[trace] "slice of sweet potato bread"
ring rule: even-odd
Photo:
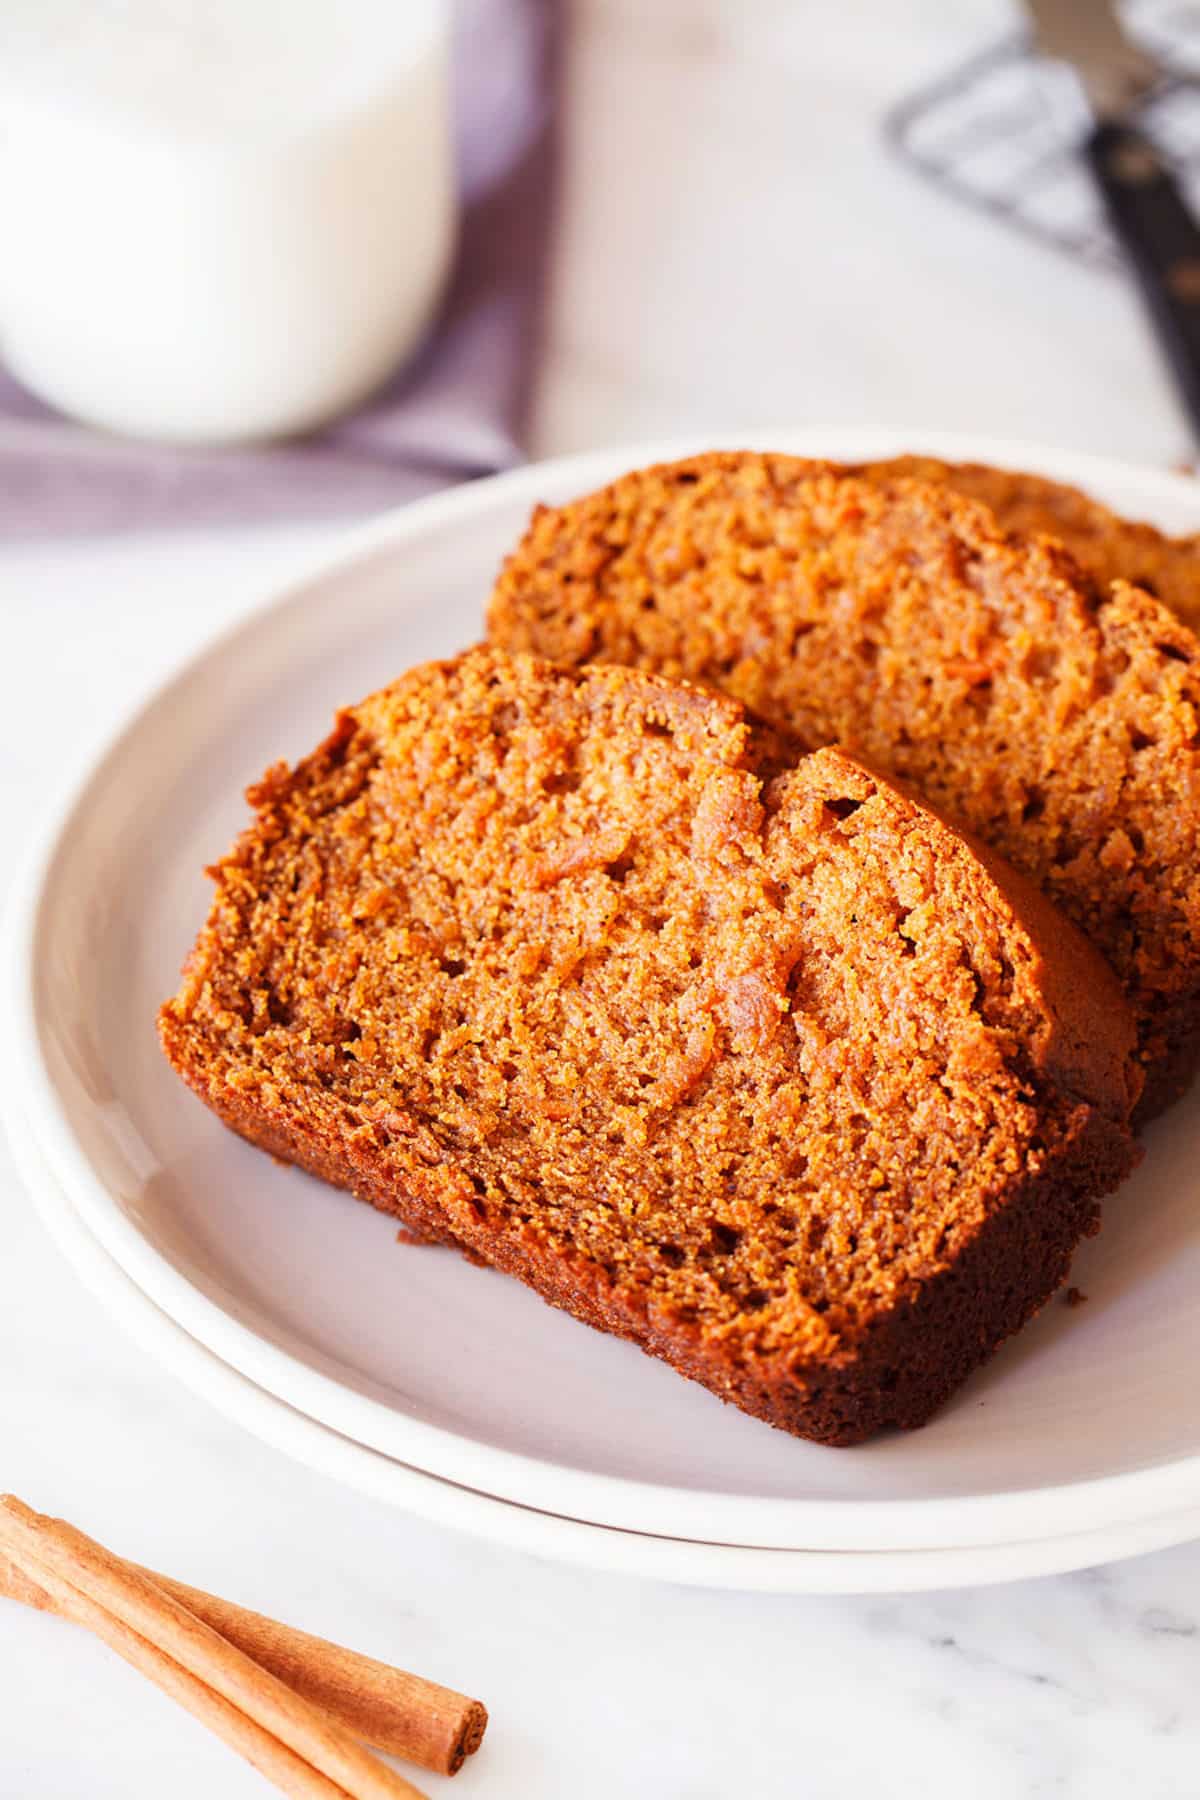
[[[948,463],[935,458],[913,455],[864,466],[863,472],[875,480],[908,477],[941,483],[988,506],[1004,529],[1027,535],[1042,534],[1057,538],[1096,580],[1104,586],[1121,579],[1157,597],[1193,631],[1200,629],[1200,534],[1171,536],[1144,522],[1125,519],[1077,488],[1032,473],[969,463]]]
[[[904,794],[837,751],[821,751],[763,786],[755,735],[733,701],[622,668],[570,670],[486,650],[417,670],[340,716],[332,736],[296,769],[275,768],[251,794],[257,818],[217,868],[214,908],[159,1025],[175,1069],[234,1131],[398,1216],[411,1231],[514,1274],[580,1318],[630,1339],[776,1426],[832,1443],[853,1443],[884,1424],[917,1425],[1063,1281],[1075,1243],[1096,1224],[1098,1198],[1131,1167],[1132,1022],[1110,972],[1041,897]]]
[[[593,658],[634,664],[723,688],[812,747],[841,741],[902,778],[1032,876],[1110,960],[1134,1005],[1147,1081],[1141,1116],[1148,1117],[1186,1084],[1200,1040],[1200,643],[1162,603],[1124,584],[1101,590],[1065,552],[1043,539],[1024,541],[1001,532],[989,510],[941,485],[853,473],[777,455],[718,453],[635,473],[566,507],[540,510],[501,575],[489,611],[492,641],[575,664]]]

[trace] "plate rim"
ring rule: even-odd
[[[411,1417],[352,1390],[239,1323],[151,1245],[99,1178],[73,1133],[41,1055],[33,975],[47,882],[75,815],[125,744],[191,684],[202,684],[238,644],[270,629],[311,591],[363,557],[519,496],[531,500],[542,481],[592,488],[624,468],[696,452],[701,445],[695,437],[673,442],[614,448],[541,462],[425,497],[337,536],[326,550],[183,656],[145,691],[80,762],[51,806],[8,900],[0,949],[10,1001],[0,1045],[8,1076],[41,1153],[88,1228],[125,1274],[183,1330],[272,1396],[363,1445],[433,1476],[518,1504],[579,1518],[583,1509],[594,1525],[676,1538],[681,1514],[696,1524],[685,1536],[743,1547],[886,1551],[987,1545],[1076,1531],[1080,1515],[1101,1526],[1160,1516],[1200,1504],[1200,1452],[1122,1473],[997,1493],[909,1500],[782,1499],[680,1488],[580,1470],[488,1444]],[[1089,454],[954,433],[821,427],[722,435],[721,442],[766,442],[785,452],[860,460],[920,444],[926,454],[1037,469],[1080,484],[1117,485],[1186,498],[1200,514],[1200,493],[1194,478]]]

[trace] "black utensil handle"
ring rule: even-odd
[[[1164,352],[1200,443],[1200,228],[1171,171],[1153,145],[1140,133],[1124,125],[1099,124],[1086,143],[1085,153],[1104,198],[1110,222],[1132,266]]]

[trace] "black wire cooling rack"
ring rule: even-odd
[[[1067,254],[1098,268],[1117,269],[1123,261],[1104,220],[1101,202],[1077,152],[1090,120],[1079,84],[1069,69],[1036,54],[1025,34],[999,42],[894,108],[885,121],[886,136],[905,161],[943,190]],[[1200,210],[1200,5],[1173,0],[1132,0],[1121,9],[1128,29],[1159,63],[1162,78],[1138,109],[1137,122],[1174,167],[1194,205]]]

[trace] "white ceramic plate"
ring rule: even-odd
[[[1079,1256],[1074,1277],[1091,1301],[1075,1312],[1055,1303],[924,1431],[841,1453],[794,1441],[737,1413],[634,1350],[551,1311],[518,1285],[437,1250],[396,1246],[389,1221],[297,1172],[280,1168],[225,1133],[172,1076],[158,1052],[152,1022],[208,903],[201,871],[246,817],[239,790],[277,756],[303,753],[325,730],[332,711],[420,658],[450,652],[476,637],[489,582],[535,501],[576,495],[635,463],[697,446],[650,446],[536,467],[424,501],[360,533],[337,558],[203,651],[136,714],[57,812],[11,913],[6,947],[12,1002],[3,1015],[11,1082],[41,1149],[90,1231],[149,1297],[197,1339],[267,1391],[346,1436],[429,1473],[527,1506],[629,1530],[751,1546],[885,1550],[993,1544],[1147,1520],[1200,1505],[1200,1186],[1195,1175],[1196,1101],[1181,1105],[1153,1131],[1145,1167],[1109,1206],[1106,1232]],[[1200,490],[1189,480],[1008,443],[831,431],[771,434],[778,448],[859,458],[913,445],[947,455],[1042,467],[1175,529],[1200,526]]]
[[[227,1366],[175,1324],[129,1280],[87,1230],[23,1127],[11,1117],[6,1123],[14,1158],[44,1221],[80,1279],[144,1350],[201,1398],[278,1450],[357,1491],[442,1525],[466,1531],[519,1550],[607,1571],[711,1587],[786,1593],[856,1593],[910,1591],[988,1584],[1071,1571],[1166,1547],[1200,1536],[1200,1511],[1053,1539],[977,1548],[886,1552],[769,1550],[667,1539],[595,1526],[534,1511],[438,1480],[344,1438],[273,1397]]]

